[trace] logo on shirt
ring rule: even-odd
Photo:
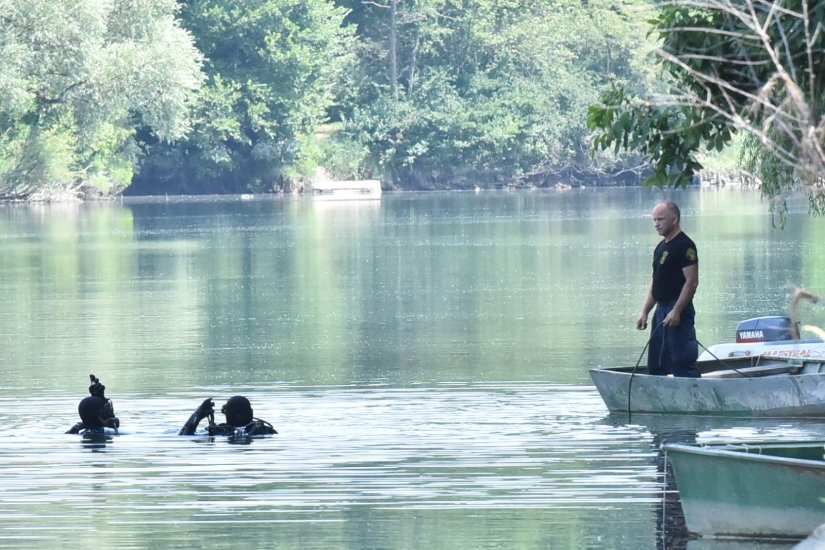
[[[660,265],[663,265],[665,262],[668,256],[668,252],[667,250],[663,252],[660,262]]]
[[[697,254],[696,250],[692,248],[688,248],[686,252],[686,256],[689,261],[693,262],[697,261]]]

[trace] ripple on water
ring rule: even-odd
[[[225,438],[177,437],[178,427],[205,395],[224,396],[227,388],[208,388],[162,396],[122,395],[115,402],[123,427],[121,435],[96,440],[61,434],[74,422],[75,398],[60,394],[22,399],[0,396],[0,417],[6,427],[0,476],[0,540],[22,545],[30,537],[60,537],[87,531],[89,518],[105,518],[92,531],[104,531],[128,546],[150,525],[165,542],[221,524],[247,532],[251,525],[280,525],[289,533],[306,530],[288,525],[323,525],[385,514],[388,533],[407,521],[400,518],[447,514],[458,528],[475,516],[509,517],[515,524],[532,514],[581,529],[595,521],[629,532],[641,529],[647,542],[654,535],[649,510],[661,502],[663,485],[653,437],[645,426],[612,422],[593,388],[533,383],[446,384],[405,388],[374,386],[243,388],[255,406],[256,415],[273,422],[281,434],[242,445],[232,444]],[[759,429],[725,427],[708,433],[713,437],[732,429],[742,438],[759,433]],[[30,409],[38,411],[38,431],[27,427]]]
[[[495,509],[500,510],[570,508],[656,502],[657,476],[638,430],[616,428],[600,422],[606,413],[592,388],[523,383],[394,388],[390,387],[260,388],[247,388],[259,416],[274,422],[281,435],[234,446],[224,439],[175,436],[176,429],[205,395],[220,395],[221,388],[154,398],[138,395],[120,395],[114,404],[123,424],[122,434],[96,441],[62,434],[74,421],[75,399],[64,395],[24,399],[0,398],[0,415],[7,426],[0,482],[6,489],[0,499],[0,534],[12,531],[15,539],[38,531],[63,532],[90,515],[104,514],[111,523],[120,525],[214,521],[217,515],[227,522],[271,521],[300,514],[303,521],[329,521],[329,514],[361,507],[391,510]],[[23,411],[38,410],[40,430],[33,434]]]

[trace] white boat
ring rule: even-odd
[[[312,195],[315,200],[361,200],[380,199],[382,194],[381,184],[379,180],[354,180],[350,181],[330,181],[314,182],[311,186],[311,191]]]
[[[819,338],[799,339],[792,339],[792,322],[789,317],[781,316],[766,316],[746,320],[739,323],[736,330],[736,341],[731,343],[724,343],[711,346],[700,354],[698,362],[739,357],[759,356],[773,358],[825,359],[825,341]]]

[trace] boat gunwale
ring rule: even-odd
[[[667,379],[668,380],[685,380],[689,381],[704,380],[736,380],[765,378],[769,376],[791,376],[795,377],[806,376],[824,376],[825,372],[783,372],[770,375],[736,376],[721,377],[707,376],[711,373],[716,371],[710,371],[702,376],[696,378],[656,375],[652,375],[646,372],[633,372],[626,369],[629,367],[611,367],[607,368],[591,368],[588,372],[606,372],[621,375]],[[736,369],[747,373],[747,367],[743,367]]]
[[[825,372],[782,372],[769,375],[735,376],[709,376],[710,372],[700,377],[695,378],[689,377],[683,377],[652,375],[646,372],[633,372],[626,370],[626,367],[617,367],[613,368],[591,368],[588,372],[607,373],[625,376],[641,377],[653,379],[662,379],[674,384],[694,382],[700,380],[707,382],[724,383],[739,382],[747,380],[753,380],[764,379],[772,377],[786,377],[825,376]],[[736,370],[746,370],[748,367],[744,367]]]
[[[676,453],[680,453],[740,460],[744,458],[756,462],[762,462],[777,465],[798,466],[820,470],[825,470],[825,459],[821,461],[809,460],[746,452],[743,448],[749,446],[745,443],[741,444],[725,444],[718,447],[689,445],[681,443],[664,443],[661,448],[666,452],[676,451]],[[822,448],[825,455],[825,445],[821,442],[811,442]],[[772,446],[789,446],[777,442]],[[738,446],[743,450],[732,450]],[[754,449],[761,445],[752,445]],[[797,444],[802,447],[805,444]]]
[[[738,380],[760,378],[765,378],[766,376],[740,376],[720,377],[708,376],[713,373],[725,370],[741,371],[746,374],[751,370],[754,374],[759,371],[755,370],[768,365],[757,365],[733,367],[729,366],[725,369],[716,369],[703,372],[699,378],[653,375],[648,373],[644,367],[640,373],[640,367],[625,366],[609,367],[593,367],[587,370],[591,373],[596,372],[604,372],[621,375],[651,377],[669,380]],[[825,358],[787,358],[768,355],[764,357],[765,361],[770,361],[780,363],[787,363],[788,368],[802,368],[805,363],[819,363],[825,365]],[[783,372],[768,376],[823,376],[825,372]],[[802,364],[790,365],[790,361],[797,361]],[[720,360],[719,362],[726,366],[726,361]],[[703,362],[699,362],[700,368]]]

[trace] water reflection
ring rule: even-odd
[[[606,411],[586,372],[589,367],[634,363],[647,337],[632,327],[648,278],[649,253],[656,240],[648,218],[653,203],[674,197],[682,207],[683,224],[703,251],[703,280],[697,300],[697,336],[707,345],[731,339],[738,320],[783,311],[788,280],[818,292],[825,287],[825,270],[818,249],[823,226],[794,204],[786,231],[775,232],[757,194],[630,189],[560,193],[388,194],[367,208],[325,207],[294,197],[249,202],[230,198],[31,208],[0,205],[0,434],[2,441],[0,544],[9,547],[107,544],[124,548],[170,547],[393,548],[651,548],[679,544],[668,472],[659,455],[659,442],[694,433],[697,441],[817,437],[825,432],[822,425],[773,420],[721,422],[699,418],[615,418]],[[175,435],[204,395],[248,394],[260,416],[272,421],[282,434],[250,443]],[[62,434],[73,423],[89,370],[103,376],[122,422],[119,436],[96,442]]]
[[[652,542],[655,525],[640,512],[658,500],[659,486],[648,457],[649,444],[639,440],[639,429],[604,425],[600,399],[592,388],[530,383],[490,384],[441,384],[407,388],[375,385],[371,387],[244,387],[259,415],[276,420],[282,434],[250,442],[220,438],[178,437],[177,430],[201,396],[227,394],[226,387],[202,387],[160,398],[120,393],[108,377],[107,389],[117,401],[122,424],[121,435],[103,439],[80,439],[79,452],[74,452],[76,437],[56,433],[75,416],[76,395],[52,396],[38,404],[54,434],[44,433],[35,441],[9,438],[4,453],[8,466],[0,471],[0,483],[9,488],[0,499],[7,513],[0,517],[0,539],[8,546],[26,546],[15,534],[28,517],[39,517],[40,535],[65,536],[62,517],[74,517],[81,502],[107,515],[94,529],[107,540],[124,542],[125,535],[149,528],[163,540],[217,535],[219,523],[232,531],[234,540],[255,546],[271,532],[317,541],[303,547],[370,547],[379,539],[385,547],[407,546],[401,537],[410,521],[442,526],[431,548],[500,546],[515,527],[529,546],[557,546],[576,539],[583,548],[601,546],[604,520],[615,522],[623,537],[642,549]],[[0,415],[16,425],[23,413],[12,400],[0,400]],[[102,502],[87,501],[93,491]],[[346,534],[331,527],[346,524]],[[538,525],[553,525],[551,530],[533,528]]]
[[[113,440],[112,436],[101,433],[86,433],[79,436],[80,437],[83,448],[92,452],[101,452],[105,451],[107,444]]]

